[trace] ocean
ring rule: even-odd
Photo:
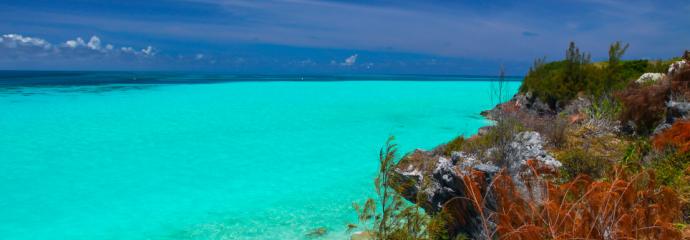
[[[378,151],[390,135],[394,135],[402,153],[419,148],[430,149],[459,135],[472,135],[481,127],[490,123],[478,114],[497,103],[490,96],[493,77],[400,75],[355,76],[241,75],[215,74],[99,72],[7,72],[0,72],[0,239],[304,239],[312,229],[324,227],[329,230],[321,239],[347,239],[346,224],[356,221],[352,202],[361,202],[373,195],[373,178],[377,169]],[[519,78],[508,78],[505,95],[512,96],[520,85]]]

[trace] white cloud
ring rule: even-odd
[[[15,48],[23,46],[38,47],[48,50],[52,48],[51,44],[45,40],[40,38],[25,37],[19,34],[3,34],[1,40],[4,45],[9,48]]]
[[[101,48],[101,42],[100,38],[96,36],[92,36],[90,40],[87,44],[87,47],[93,50],[100,50]]]
[[[154,56],[156,53],[154,47],[148,46],[138,51],[133,48],[129,46],[125,46],[117,48],[111,44],[106,44],[103,47],[103,43],[98,36],[92,36],[87,43],[80,36],[75,39],[66,41],[62,46],[71,49],[85,48],[87,49],[104,53],[111,52],[115,51],[115,52],[119,51],[121,53],[132,54],[137,55]]]
[[[72,49],[80,48],[82,47],[97,51],[108,51],[113,50],[114,47],[110,44],[107,44],[105,48],[102,47],[102,43],[101,39],[97,36],[92,36],[88,42],[85,42],[81,37],[77,37],[77,38],[73,40],[69,40],[64,43],[64,47],[65,46]]]
[[[196,54],[195,58],[196,60],[200,60],[204,58],[204,55],[200,53],[198,54]]]
[[[75,48],[79,47],[84,46],[86,45],[84,41],[81,37],[76,38],[78,39],[73,40],[69,40],[65,42],[65,45],[70,48]]]
[[[133,53],[135,52],[132,47],[122,47],[119,49],[123,52],[128,53]]]
[[[148,46],[140,50],[136,50],[132,47],[128,46],[116,47],[114,45],[105,43],[97,36],[90,37],[87,43],[81,36],[56,45],[53,45],[44,39],[24,36],[17,34],[5,34],[0,36],[0,49],[4,48],[10,50],[7,55],[18,56],[28,59],[32,57],[53,57],[63,59],[80,59],[86,57],[90,58],[97,57],[95,58],[115,57],[129,55],[140,57],[150,57],[156,55],[156,49],[152,46]]]
[[[148,45],[150,46],[147,46],[147,48],[142,49],[141,52],[146,55],[149,56],[154,56],[156,53],[152,46]]]
[[[358,54],[355,54],[345,59],[343,63],[341,63],[341,65],[346,66],[351,66],[355,64],[358,56]]]

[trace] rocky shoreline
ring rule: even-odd
[[[452,223],[447,227],[449,236],[464,236],[476,240],[488,235],[486,223],[480,215],[481,210],[469,202],[467,175],[484,176],[484,182],[492,183],[499,172],[509,175],[522,197],[542,201],[543,187],[525,177],[538,166],[540,172],[556,175],[562,178],[565,164],[569,168],[582,163],[563,163],[559,159],[565,159],[575,148],[612,165],[625,158],[628,151],[637,138],[651,139],[677,122],[687,120],[690,115],[690,102],[669,95],[661,108],[666,115],[649,136],[635,134],[631,128],[635,128],[635,122],[623,122],[618,119],[599,116],[594,113],[600,100],[587,96],[580,96],[561,107],[554,108],[529,92],[520,92],[508,101],[481,113],[483,117],[500,122],[495,125],[481,128],[475,136],[458,140],[461,144],[452,143],[440,145],[432,150],[416,150],[402,158],[395,167],[392,179],[393,188],[406,199],[416,204],[432,215],[445,212],[451,215]],[[676,75],[690,72],[687,59],[673,63],[665,74],[645,73],[637,80],[637,84],[665,84]],[[482,207],[490,211],[498,209],[499,201],[491,188],[481,188],[481,194],[486,198]],[[516,121],[520,127],[502,127],[500,121]],[[644,153],[640,161],[651,161],[652,153]],[[488,144],[482,142],[490,139],[499,141]],[[500,155],[501,162],[496,162],[496,155]],[[493,227],[498,224],[492,220]]]

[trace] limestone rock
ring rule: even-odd
[[[663,79],[667,75],[663,73],[645,73],[639,77],[635,82],[640,84],[651,83],[656,82]]]
[[[675,74],[679,73],[689,65],[687,61],[688,60],[682,60],[671,64],[669,67],[667,74],[669,77],[673,77]]]
[[[545,142],[538,132],[530,131],[524,131],[526,132],[521,132],[515,135],[513,142],[511,142],[509,146],[508,162],[513,163],[512,167],[518,167],[526,164],[526,161],[531,159],[539,161],[541,165],[549,167],[555,170],[561,167],[562,164],[558,161],[545,150],[544,147]]]
[[[433,213],[441,211],[446,203],[453,199],[466,199],[466,190],[463,177],[473,171],[479,172],[486,178],[485,182],[491,182],[496,175],[501,171],[500,167],[492,163],[483,161],[473,154],[462,152],[452,152],[450,157],[434,152],[417,150],[399,162],[392,177],[392,185],[402,196],[411,201],[417,203],[428,212]],[[539,133],[530,131],[517,133],[507,147],[509,166],[506,171],[511,177],[522,194],[535,194],[522,180],[521,176],[529,170],[527,164],[528,160],[536,160],[540,166],[557,170],[562,164],[543,148],[545,143]],[[466,209],[459,211],[467,214],[460,216],[463,224],[457,226],[453,231],[472,237],[481,236],[482,232],[481,220],[470,203],[458,206]],[[496,201],[490,193],[486,200],[486,207],[490,209],[496,209]],[[533,185],[528,185],[532,187],[540,187]]]

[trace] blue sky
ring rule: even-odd
[[[249,73],[290,73],[303,74],[334,73],[473,74],[495,74],[503,63],[511,76],[524,74],[534,59],[543,56],[551,60],[561,59],[569,41],[575,41],[582,50],[591,52],[594,59],[604,59],[609,43],[619,40],[631,44],[626,58],[667,58],[680,55],[684,49],[690,48],[690,23],[687,19],[690,1],[584,0],[562,1],[486,1],[327,1],[305,0],[274,1],[186,0],[112,1],[69,0],[59,1],[42,0],[0,1],[0,69],[87,70],[171,70]]]

